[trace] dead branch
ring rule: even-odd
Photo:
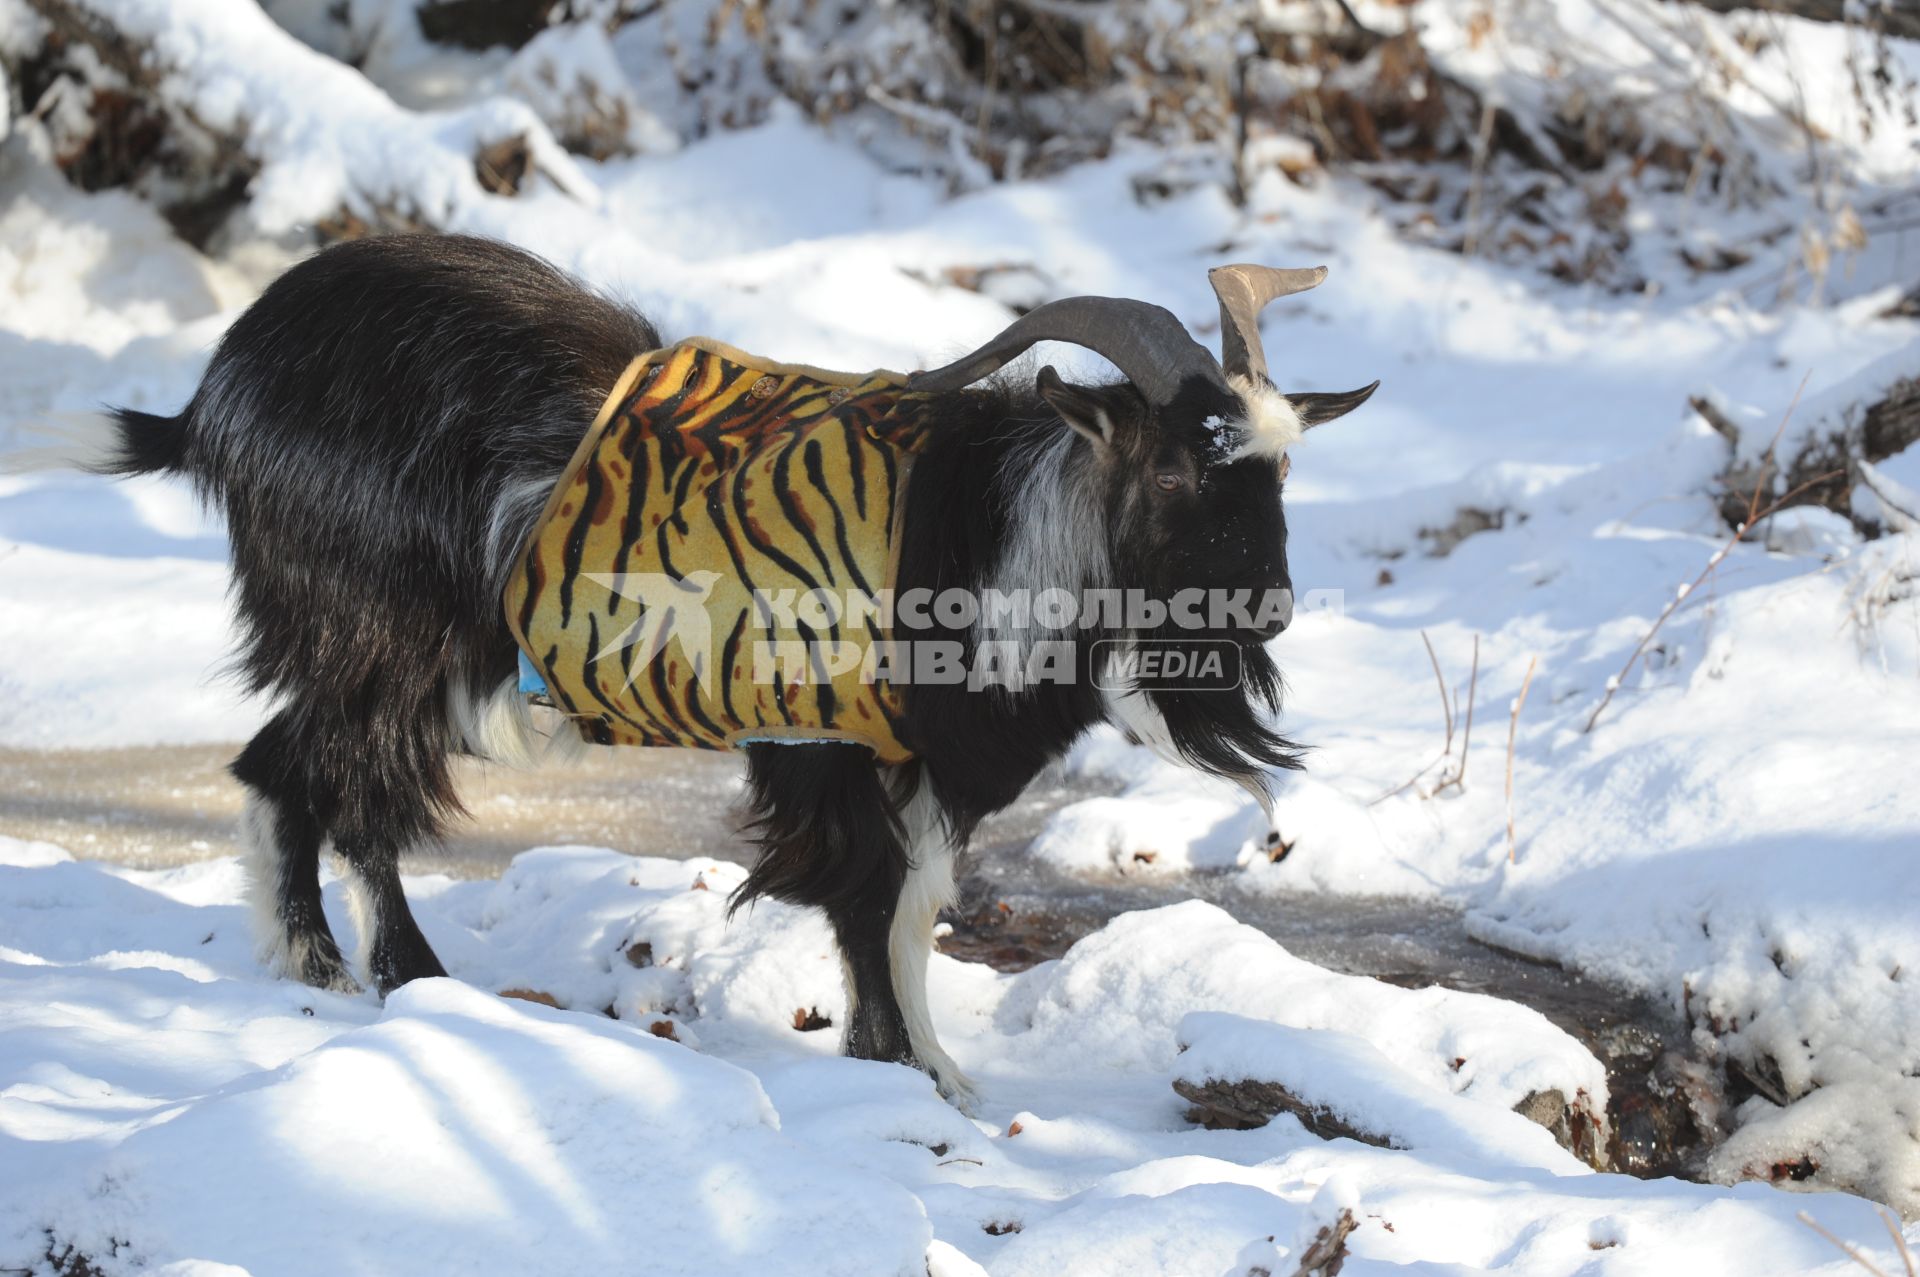
[[[1480,121],[1473,145],[1466,223],[1462,247],[1462,255],[1469,258],[1475,256],[1478,248],[1485,172],[1491,149],[1495,122],[1495,106],[1491,98],[1483,100]]]
[[[1857,13],[1849,14],[1846,0],[1693,0],[1704,8],[1722,14],[1740,11],[1784,13],[1811,21],[1838,24],[1860,23],[1869,29],[1908,39],[1920,39],[1920,17],[1893,5],[1863,5]]]
[[[1920,1277],[1916,1272],[1916,1259],[1892,1213],[1885,1208],[1876,1205],[1876,1213],[1886,1228],[1903,1262],[1907,1277]]]
[[[1412,787],[1429,771],[1446,760],[1446,755],[1431,760],[1420,768],[1407,780],[1378,796],[1366,805],[1370,807],[1377,805]]]
[[[1515,749],[1517,736],[1517,723],[1529,691],[1537,663],[1537,655],[1531,657],[1522,687],[1510,711],[1509,739],[1507,744],[1505,793],[1507,810],[1507,823],[1508,864],[1514,863],[1516,844],[1515,819],[1513,797],[1513,784]]]
[[[1740,433],[1738,426],[1707,398],[1701,395],[1689,396],[1688,404],[1709,426],[1726,439],[1731,446],[1738,448]]]
[[[1695,579],[1679,589],[1640,640],[1619,672],[1609,679],[1602,698],[1583,727],[1583,735],[1590,732],[1654,637],[1665,623],[1701,585],[1708,581],[1720,565],[1757,525],[1787,506],[1808,489],[1833,479],[1844,471],[1833,471],[1813,476],[1774,500],[1763,509],[1758,506],[1767,476],[1773,469],[1779,443],[1807,384],[1804,376],[1759,464],[1759,473],[1751,490],[1745,517],[1737,522],[1732,534],[1714,553]]]
[[[1475,703],[1477,696],[1477,678],[1479,647],[1479,637],[1476,632],[1473,641],[1472,664],[1470,671],[1469,697],[1463,734],[1462,757],[1458,779],[1463,780],[1466,768],[1466,757],[1469,750]]]
[[[1443,675],[1438,662],[1436,653],[1426,632],[1422,629],[1421,637],[1429,657],[1440,693],[1445,719],[1445,752],[1450,753],[1454,727],[1453,707],[1450,703]]]
[[[1457,768],[1451,776],[1443,778],[1428,797],[1436,796],[1451,786],[1463,787],[1470,751],[1470,738],[1477,692],[1477,678],[1479,647],[1479,637],[1476,633],[1473,640],[1473,651],[1469,690],[1462,741],[1462,752]]]
[[[1405,781],[1368,802],[1369,807],[1377,805],[1416,785],[1425,774],[1451,757],[1451,745],[1453,733],[1453,708],[1449,701],[1445,680],[1430,640],[1423,629],[1421,636],[1434,671],[1442,705],[1445,725],[1445,741],[1442,754],[1422,766]]]
[[[1680,588],[1636,646],[1619,672],[1609,679],[1602,699],[1581,731],[1589,733],[1655,635],[1696,589],[1706,582],[1737,545],[1743,542],[1757,525],[1791,504],[1792,499],[1814,485],[1828,481],[1845,472],[1833,471],[1812,478],[1754,513],[1753,520],[1742,525],[1714,553],[1700,573],[1691,583]]]
[[[1808,433],[1788,460],[1770,449],[1758,462],[1743,461],[1738,454],[1739,427],[1702,396],[1691,397],[1688,404],[1734,447],[1732,456],[1719,477],[1716,501],[1723,521],[1731,528],[1750,521],[1753,492],[1776,482],[1799,489],[1802,497],[1793,504],[1819,506],[1849,520],[1864,537],[1872,538],[1884,531],[1883,522],[1855,509],[1853,497],[1857,487],[1869,487],[1885,506],[1903,517],[1912,514],[1886,498],[1870,468],[1920,442],[1920,380],[1902,379],[1889,386],[1879,398],[1832,429]],[[1808,482],[1819,474],[1825,481]]]
[[[1321,1228],[1313,1239],[1304,1249],[1293,1277],[1336,1277],[1349,1253],[1345,1240],[1359,1226],[1351,1210],[1342,1209],[1334,1222]]]
[[[1814,1220],[1808,1212],[1802,1211],[1796,1213],[1797,1219],[1844,1253],[1859,1266],[1875,1277],[1890,1277],[1887,1273],[1869,1260],[1855,1247],[1837,1236]],[[1882,1223],[1886,1225],[1909,1277],[1916,1277],[1915,1259],[1903,1236],[1897,1227],[1885,1213],[1881,1212]]]

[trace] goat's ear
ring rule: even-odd
[[[1302,429],[1308,429],[1344,415],[1364,403],[1382,383],[1377,380],[1369,385],[1349,392],[1331,393],[1302,392],[1285,395],[1297,415]]]
[[[1108,446],[1112,443],[1113,421],[1096,397],[1085,390],[1065,383],[1052,366],[1045,366],[1039,372],[1036,385],[1039,393],[1067,425],[1100,447]]]

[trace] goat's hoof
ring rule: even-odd
[[[309,960],[299,969],[283,969],[277,973],[310,987],[348,997],[359,997],[364,991],[364,987],[341,960],[330,963]]]
[[[964,1115],[971,1117],[975,1115],[979,1106],[980,1098],[974,1082],[956,1068],[949,1067],[934,1074],[934,1078],[938,1094]]]

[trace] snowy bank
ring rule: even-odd
[[[734,868],[560,848],[523,854],[499,884],[410,879],[425,929],[459,978],[413,984],[380,1004],[263,978],[251,957],[238,865],[226,860],[155,873],[73,861],[56,848],[0,839],[0,1271],[83,1255],[100,1274],[169,1273],[922,1273],[1282,1273],[1341,1208],[1355,1216],[1348,1273],[1445,1266],[1516,1274],[1845,1272],[1845,1260],[1793,1216],[1803,1203],[1824,1226],[1885,1258],[1884,1232],[1866,1202],[1592,1174],[1506,1104],[1518,1086],[1592,1084],[1593,1060],[1531,1013],[1467,994],[1440,998],[1319,972],[1201,904],[1125,916],[1056,962],[1013,977],[935,957],[935,1008],[948,1045],[984,1088],[981,1112],[964,1118],[911,1069],[837,1058],[833,1032],[799,1028],[796,1009],[830,1019],[842,1010],[828,930],[810,914],[764,903],[728,928],[721,917]],[[1399,1150],[1316,1138],[1289,1117],[1240,1133],[1190,1127],[1169,1079],[1190,1072],[1288,1072],[1389,1133]],[[567,1009],[494,996],[495,988],[544,995]],[[1476,1068],[1453,1070],[1434,1053],[1466,1052]]]

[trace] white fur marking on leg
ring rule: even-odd
[[[965,1112],[978,1102],[974,1085],[940,1044],[932,1020],[927,987],[927,969],[933,949],[933,933],[937,912],[953,899],[955,850],[928,784],[923,780],[902,811],[911,865],[901,891],[889,936],[889,959],[894,990],[913,1051],[921,1064],[937,1074],[939,1092]]]
[[[280,913],[279,903],[287,894],[287,861],[279,842],[275,810],[270,800],[249,791],[242,810],[240,834],[257,959],[274,976],[306,983],[314,972],[312,935],[291,933]],[[326,965],[333,969],[321,987],[348,994],[360,992],[350,974],[329,957]]]
[[[374,940],[380,922],[377,898],[367,887],[361,874],[342,856],[336,854],[331,858],[335,873],[343,882],[350,914],[355,930],[355,941],[351,964],[358,976],[370,984],[374,983],[371,962]]]
[[[270,802],[250,792],[245,799],[240,824],[240,838],[257,959],[276,976],[297,975],[290,962],[292,946],[277,907],[281,892],[282,860],[275,831],[275,816]]]

